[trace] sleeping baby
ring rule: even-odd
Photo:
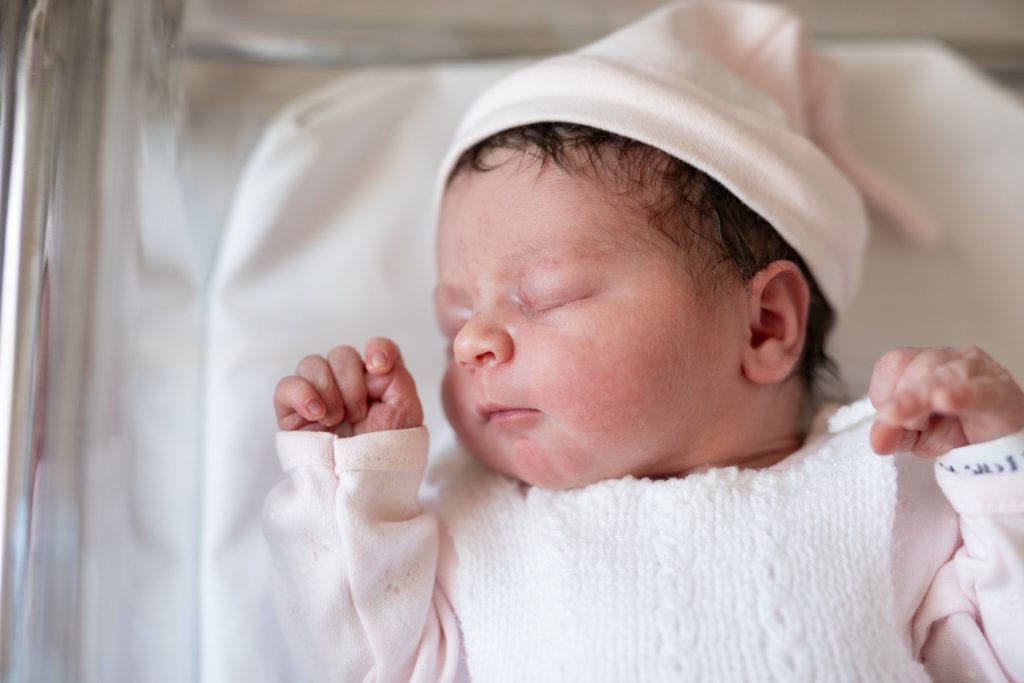
[[[1024,680],[1024,392],[1002,367],[977,348],[897,349],[876,364],[867,399],[839,408],[822,400],[837,379],[824,342],[833,323],[855,296],[870,207],[880,224],[921,240],[928,222],[843,142],[833,67],[806,48],[797,19],[779,7],[735,2],[671,4],[580,51],[538,63],[496,84],[468,112],[440,172],[435,302],[439,324],[449,342],[442,401],[461,448],[431,464],[429,497],[420,497],[429,446],[418,391],[395,342],[382,338],[305,357],[275,391],[278,454],[288,477],[267,498],[264,525],[273,553],[278,601],[290,652],[303,681],[828,681]]]

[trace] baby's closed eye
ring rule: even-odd
[[[521,300],[521,307],[525,315],[529,318],[536,319],[554,311],[587,299],[589,295],[558,297],[551,299],[544,299],[535,302],[531,301]]]
[[[539,317],[556,310],[584,301],[593,295],[593,289],[584,280],[577,278],[563,280],[559,279],[551,282],[537,281],[523,283],[518,289],[516,298],[524,314],[531,319]]]

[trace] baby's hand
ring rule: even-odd
[[[888,352],[876,363],[870,384],[869,397],[878,412],[870,436],[871,446],[878,454],[889,454],[898,451],[910,451],[919,456],[933,457],[958,447],[996,439],[1024,428],[1024,392],[1007,371],[978,348],[969,347],[964,349],[938,348],[902,348]]]
[[[364,361],[352,346],[334,347],[327,356],[311,355],[300,360],[295,375],[286,377],[277,384],[274,395],[274,403],[279,429],[284,430],[329,431],[343,437],[372,432],[410,428],[422,425],[423,414],[413,378],[405,367],[397,345],[389,339],[376,338],[367,343]]]

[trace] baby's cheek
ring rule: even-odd
[[[594,343],[582,353],[563,359],[557,368],[549,368],[549,374],[558,378],[552,390],[561,406],[570,407],[576,422],[596,439],[606,443],[610,440],[618,440],[636,431],[646,419],[652,392],[661,393],[652,385],[649,377],[652,359],[634,355],[624,355],[603,345]]]
[[[469,418],[470,402],[466,395],[467,388],[465,381],[455,369],[449,366],[443,378],[441,390],[442,407],[448,420],[456,434],[464,444],[466,440]]]

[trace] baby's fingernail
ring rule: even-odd
[[[310,415],[315,418],[320,416],[324,411],[324,407],[321,402],[315,400],[311,400],[307,405],[307,409]]]
[[[385,354],[381,352],[377,352],[372,356],[371,361],[372,366],[378,369],[382,369],[386,367],[387,363],[387,358]]]

